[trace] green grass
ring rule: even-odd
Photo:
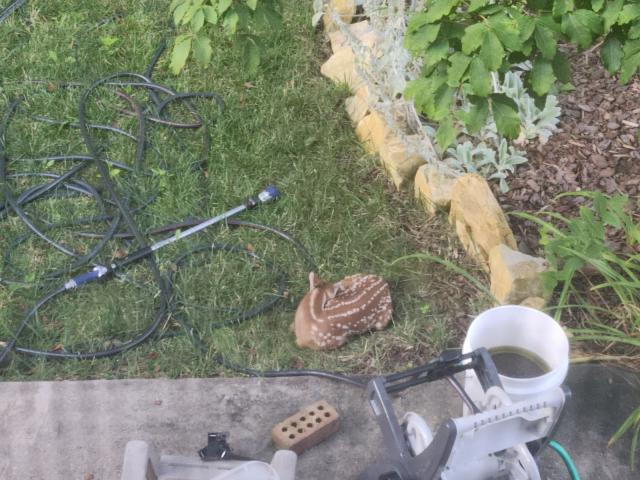
[[[258,269],[238,253],[221,252],[193,257],[176,274],[176,292],[185,313],[211,347],[208,356],[197,351],[185,336],[156,339],[121,355],[105,360],[53,362],[19,356],[0,374],[3,379],[106,378],[229,374],[211,361],[216,352],[255,368],[318,368],[365,373],[396,370],[425,361],[445,346],[457,346],[471,316],[488,304],[486,298],[460,274],[440,264],[415,258],[393,264],[396,258],[423,251],[436,255],[481,275],[461,250],[444,218],[428,220],[409,194],[395,194],[372,157],[365,155],[343,110],[347,92],[319,76],[320,65],[328,53],[326,44],[310,25],[311,2],[286,1],[284,28],[269,35],[259,75],[249,79],[242,66],[242,58],[225,37],[216,37],[213,63],[205,69],[191,62],[178,78],[168,74],[168,54],[162,57],[153,79],[180,91],[216,91],[224,97],[228,109],[213,128],[213,148],[205,166],[206,176],[192,168],[202,149],[200,132],[174,131],[152,126],[144,175],[119,173],[114,180],[138,202],[157,190],[158,198],[134,217],[143,230],[191,217],[207,217],[228,209],[269,182],[276,182],[284,195],[277,203],[242,215],[243,219],[269,224],[294,234],[314,256],[322,276],[333,281],[356,272],[375,272],[390,281],[395,309],[393,323],[386,331],[360,337],[338,351],[318,353],[297,349],[290,327],[298,300],[306,292],[308,268],[290,245],[265,233],[220,227],[161,252],[158,260],[164,271],[171,269],[174,257],[196,243],[213,240],[252,247],[264,261]],[[34,0],[0,26],[0,112],[5,110],[10,99],[21,94],[26,99],[7,135],[11,171],[62,171],[71,165],[46,165],[19,160],[40,155],[84,152],[77,130],[32,121],[28,114],[45,115],[74,122],[81,89],[54,89],[28,80],[89,82],[117,71],[143,72],[161,38],[167,35],[168,1]],[[110,347],[130,337],[149,323],[159,302],[148,267],[143,262],[125,271],[122,278],[81,288],[45,306],[19,342],[47,349],[63,347],[69,350]],[[43,280],[41,273],[66,267],[70,260],[32,236],[16,246],[12,241],[27,231],[13,215],[0,224],[0,252],[10,253],[15,271],[2,264],[1,277],[28,282],[0,284],[0,339],[7,339],[28,307],[55,284]],[[242,325],[213,330],[207,326],[227,314],[226,307],[244,308],[273,294],[274,273],[264,266],[271,263],[290,274],[287,295],[273,310]],[[59,223],[99,212],[91,198],[52,198],[27,207],[31,216]],[[99,135],[109,157],[130,165],[136,145],[112,135]],[[112,121],[113,93],[99,91],[89,109],[92,120]],[[76,236],[78,228],[59,228],[50,235],[83,253],[96,241]],[[104,263],[136,247],[132,242],[111,240],[98,258]],[[209,121],[217,118],[217,110],[209,101],[197,101],[198,108]],[[135,122],[119,115],[118,126],[134,132]],[[15,192],[24,189],[34,179],[23,179],[11,184]],[[175,318],[170,318],[162,331],[180,332]],[[87,181],[97,182],[93,167],[82,174]],[[99,25],[100,20],[121,12],[121,19]],[[113,46],[105,47],[100,37],[117,38]],[[93,224],[89,230],[104,231],[106,224]]]

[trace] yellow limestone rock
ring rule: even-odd
[[[345,104],[346,110],[352,122],[357,125],[364,117],[369,112],[369,108],[368,103],[361,97],[356,95],[346,99]]]
[[[449,209],[453,189],[453,185],[457,177],[453,173],[443,168],[436,165],[425,164],[418,169],[415,177],[414,190],[416,199],[423,205],[429,216],[435,216],[437,209]]]
[[[338,28],[334,24],[332,17],[331,12],[335,11],[340,17],[343,22],[349,24],[352,20],[356,12],[356,0],[330,0],[326,12],[323,16],[323,22],[325,31],[330,32]]]
[[[348,28],[352,35],[356,37],[360,41],[367,46],[371,48],[377,43],[377,37],[374,30],[370,25],[368,19],[351,25]],[[340,30],[336,30],[329,33],[328,35],[331,45],[332,50],[334,53],[344,47],[348,46],[348,44],[344,33]]]
[[[483,267],[488,268],[489,252],[497,245],[504,244],[513,249],[517,249],[516,242],[505,216],[485,179],[477,174],[465,174],[457,179],[453,184],[449,221],[454,227],[461,242],[469,254],[475,258]]]
[[[424,159],[418,155],[409,153],[407,144],[400,138],[394,135],[388,135],[386,139],[381,145],[379,151],[380,159],[383,166],[388,173],[397,189],[400,190],[413,180],[419,167],[424,166]]]
[[[356,134],[360,140],[364,145],[366,151],[371,154],[374,153],[379,152],[382,145],[390,134],[389,128],[382,115],[377,112],[372,111],[359,122],[356,128]]]
[[[353,123],[356,125],[370,112],[370,94],[369,89],[365,84],[357,90],[355,95],[348,98],[345,102],[346,109],[349,116]]]
[[[545,307],[547,302],[546,302],[545,298],[539,297],[529,297],[520,303],[520,305],[532,308],[539,310],[543,310]]]
[[[354,55],[350,48],[344,47],[330,57],[321,67],[321,74],[337,83],[346,83],[352,91],[355,91],[362,85],[362,81],[355,70]]]
[[[544,259],[530,256],[508,247],[501,243],[490,250],[489,261],[491,284],[491,291],[498,301],[503,304],[517,304],[534,297],[542,298],[544,305],[544,290],[541,275],[547,269],[548,265]]]

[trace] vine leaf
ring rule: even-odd
[[[529,79],[530,79],[531,85],[535,93],[540,96],[544,95],[548,92],[555,82],[556,78],[553,72],[553,68],[550,62],[540,59],[536,59],[533,64]]]
[[[545,60],[551,60],[555,57],[557,44],[553,32],[548,28],[538,22],[535,29],[535,36],[534,36],[536,44],[542,55]]]
[[[211,59],[213,50],[211,45],[211,41],[209,37],[205,35],[198,35],[194,42],[194,55],[196,59],[201,65],[205,65],[209,63]]]
[[[504,94],[491,94],[492,108],[494,119],[498,133],[509,139],[517,138],[520,132],[520,123],[517,106],[514,100],[513,100]]]
[[[621,66],[623,57],[622,44],[616,36],[609,35],[603,44],[600,52],[603,63],[608,72],[612,74],[619,70]]]
[[[480,53],[480,57],[489,71],[497,71],[502,64],[504,56],[504,49],[497,35],[491,31],[486,31]]]
[[[614,0],[607,2],[605,8],[602,13],[604,33],[608,32],[616,22],[624,4],[624,0]]]
[[[487,97],[491,92],[492,87],[491,82],[491,75],[485,66],[484,62],[480,58],[476,57],[471,61],[470,74],[470,84],[475,95],[482,97]]]
[[[444,151],[453,143],[457,136],[457,131],[454,125],[453,119],[451,116],[447,116],[440,124],[436,132],[436,141],[441,150]]]
[[[562,19],[562,29],[563,33],[567,34],[572,42],[577,44],[582,49],[587,48],[592,42],[594,36],[602,31],[602,25],[600,16],[594,12],[589,10],[581,9],[570,13],[565,14]]]
[[[458,112],[459,118],[464,124],[469,133],[474,134],[480,131],[486,124],[489,114],[489,101],[485,98],[476,98],[473,102],[469,111],[467,112],[462,111]]]
[[[484,23],[480,22],[469,26],[465,29],[464,34],[462,38],[462,52],[468,55],[478,49],[482,44],[483,38],[488,29]]]
[[[425,16],[425,20],[429,23],[435,22],[439,20],[443,17],[449,14],[454,7],[458,4],[460,0],[433,0],[430,4]]]
[[[468,66],[471,61],[470,57],[460,52],[457,52],[452,55],[449,58],[450,65],[447,70],[447,74],[448,78],[447,82],[449,86],[454,87],[459,85],[463,76],[467,70]]]
[[[177,37],[174,46],[171,56],[170,68],[173,74],[176,75],[180,73],[184,66],[191,50],[192,38],[190,34],[184,34]]]

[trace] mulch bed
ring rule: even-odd
[[[554,197],[561,193],[583,190],[596,190],[609,194],[624,193],[633,198],[634,213],[640,216],[637,198],[640,192],[640,80],[637,74],[628,85],[620,85],[616,76],[609,76],[600,61],[598,51],[570,54],[575,90],[559,96],[562,115],[558,130],[545,145],[533,144],[527,147],[528,163],[521,166],[510,180],[510,191],[505,194],[495,192],[505,212],[516,211],[536,212],[542,209],[549,209],[567,215],[575,214],[577,205],[585,201],[578,197],[567,197],[554,201]],[[538,236],[536,228],[529,222],[511,217],[511,225],[523,251],[537,252]]]

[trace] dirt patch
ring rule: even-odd
[[[583,202],[582,198],[568,197],[553,202],[554,197],[561,193],[584,190],[596,190],[609,194],[624,193],[637,200],[640,189],[640,80],[637,75],[628,85],[620,85],[616,76],[609,76],[599,60],[599,50],[580,53],[574,52],[570,54],[575,90],[559,96],[562,115],[558,132],[544,145],[530,145],[527,150],[529,162],[520,167],[510,182],[510,191],[505,194],[496,193],[505,211],[522,211],[535,212],[545,207],[566,215],[574,213],[577,206]],[[511,217],[511,223],[522,249],[536,251],[538,236],[534,225]],[[637,215],[640,209],[636,200],[633,206]]]

